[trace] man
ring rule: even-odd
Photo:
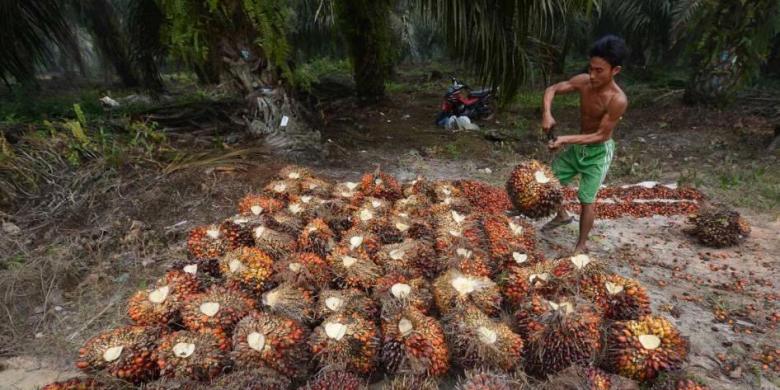
[[[570,145],[553,161],[552,168],[556,176],[563,185],[569,184],[576,175],[580,175],[578,198],[581,204],[579,239],[574,250],[575,254],[587,252],[587,240],[594,221],[594,205],[597,193],[607,174],[614,152],[614,142],[611,134],[628,106],[627,97],[613,78],[620,73],[627,50],[623,40],[613,35],[608,35],[595,42],[589,53],[590,60],[588,73],[575,76],[569,80],[558,83],[547,88],[543,100],[543,110],[542,127],[545,132],[551,131],[557,124],[550,111],[554,95],[576,92],[580,94],[581,130],[579,135],[562,135],[550,141],[548,146],[550,150],[556,150],[566,145]],[[542,230],[550,230],[569,223],[573,221],[562,205],[556,217],[545,226]]]

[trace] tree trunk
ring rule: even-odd
[[[82,7],[82,11],[94,40],[100,51],[111,64],[121,80],[123,85],[127,87],[135,87],[139,85],[138,80],[133,71],[125,42],[122,38],[121,31],[113,7],[105,0],[85,0],[80,3]]]

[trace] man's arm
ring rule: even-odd
[[[559,136],[555,142],[551,142],[550,148],[555,149],[566,144],[591,144],[604,142],[611,138],[612,133],[614,129],[624,113],[627,107],[627,100],[624,94],[616,97],[608,104],[607,112],[601,120],[598,131],[589,134],[571,135]]]
[[[560,82],[548,87],[545,91],[543,99],[543,110],[542,127],[544,131],[548,131],[557,124],[552,116],[551,109],[553,99],[556,94],[565,94],[577,91],[583,83],[588,81],[588,74],[581,74],[571,78],[570,80]]]

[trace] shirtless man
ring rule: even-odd
[[[594,221],[594,205],[597,193],[607,174],[614,152],[613,130],[621,118],[627,107],[627,97],[613,79],[622,70],[622,63],[627,51],[623,40],[613,35],[608,35],[596,41],[590,51],[589,73],[575,76],[569,80],[558,83],[547,88],[543,100],[543,110],[542,127],[545,132],[551,131],[557,124],[550,111],[554,95],[575,92],[580,93],[581,119],[580,124],[581,130],[579,135],[562,135],[549,142],[548,149],[555,150],[570,144],[553,162],[552,168],[556,176],[563,185],[569,184],[576,175],[580,175],[578,198],[581,204],[579,239],[574,250],[575,254],[587,252],[587,240]],[[542,230],[550,230],[573,221],[562,205],[556,217],[545,226]]]

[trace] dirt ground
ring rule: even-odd
[[[766,190],[780,185],[776,171],[757,177],[739,176],[735,185],[720,185],[704,176],[710,171],[740,174],[778,165],[778,152],[764,153],[761,146],[770,133],[771,126],[764,118],[740,116],[738,111],[720,111],[685,107],[669,102],[650,107],[632,107],[616,135],[619,147],[608,182],[613,185],[649,180],[672,182],[680,180],[696,186],[713,200],[734,203],[752,225],[752,235],[744,245],[724,250],[705,249],[684,234],[685,216],[597,220],[591,246],[592,254],[623,275],[638,278],[650,291],[654,312],[668,316],[691,341],[691,353],[687,369],[714,389],[778,389],[778,375],[760,361],[760,352],[780,350],[777,255],[780,251],[780,201],[759,197],[754,206],[734,193]],[[1,215],[20,230],[7,230],[0,238],[0,248],[24,260],[22,265],[4,270],[2,276],[3,292],[25,310],[1,315],[8,324],[0,351],[0,389],[34,389],[46,383],[78,374],[72,366],[79,346],[97,331],[123,323],[124,303],[132,292],[157,278],[171,261],[186,257],[185,240],[188,229],[231,216],[240,197],[259,188],[285,161],[258,153],[249,164],[218,163],[185,168],[165,176],[156,167],[143,166],[120,171],[107,178],[113,184],[54,221],[26,223],[24,207]],[[515,107],[482,125],[482,131],[453,133],[433,126],[439,92],[399,91],[377,107],[348,106],[325,113],[325,157],[307,164],[318,174],[330,180],[357,180],[362,173],[380,168],[405,181],[421,175],[433,179],[473,178],[502,186],[514,164],[530,156],[550,161],[537,130],[535,107]],[[548,258],[569,254],[577,235],[576,223],[539,237]],[[576,127],[576,107],[555,110],[563,131]],[[234,146],[262,148],[262,143],[241,142]],[[187,139],[175,145],[186,150]]]

